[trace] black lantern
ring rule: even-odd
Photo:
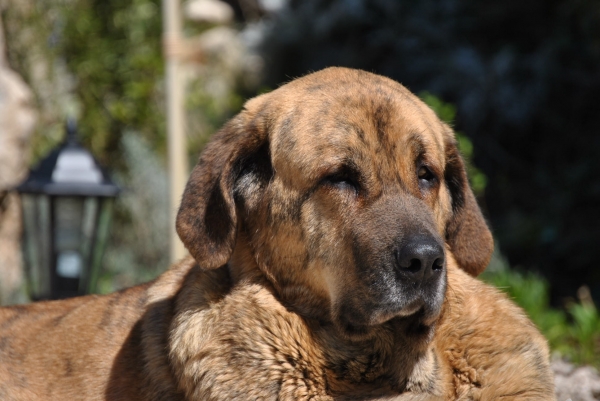
[[[96,285],[112,212],[112,204],[120,189],[114,184],[89,152],[78,143],[76,136],[76,129],[73,121],[68,121],[67,126],[67,139],[47,155],[17,189],[21,196],[23,208],[23,250],[30,296],[33,300],[56,299],[86,294],[95,291]]]

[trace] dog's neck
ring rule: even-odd
[[[359,340],[351,339],[330,327],[322,326],[311,330],[316,342],[324,352],[327,366],[330,370],[330,385],[335,393],[343,393],[344,388],[350,385],[356,392],[357,385],[364,384],[364,390],[370,394],[391,392],[392,393],[435,391],[439,367],[435,350],[429,346],[433,330],[418,337],[408,334],[407,327],[411,323],[401,319],[396,319],[375,328],[368,338]]]

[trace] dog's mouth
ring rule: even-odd
[[[407,305],[399,308],[397,304],[365,305],[361,308],[346,307],[342,307],[339,312],[336,319],[338,325],[344,333],[350,337],[354,337],[358,338],[367,336],[377,328],[390,322],[396,325],[400,324],[407,335],[421,335],[435,324],[441,312],[441,302],[428,302],[424,299],[419,297],[408,303]]]
[[[371,281],[375,284],[354,287],[354,291],[346,291],[342,297],[338,298],[338,303],[333,305],[332,318],[341,331],[351,337],[365,337],[377,331],[379,327],[393,321],[394,326],[400,323],[401,330],[411,337],[427,330],[423,328],[433,327],[440,316],[446,292],[447,279],[445,274],[440,275],[417,286],[412,285],[411,281],[392,279],[383,274],[380,280]]]

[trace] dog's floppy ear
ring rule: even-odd
[[[235,243],[238,219],[234,197],[234,184],[244,167],[245,162],[263,146],[267,139],[266,129],[253,122],[248,123],[249,118],[243,111],[215,134],[203,152],[187,183],[177,217],[176,225],[177,233],[188,250],[202,268],[209,269],[217,268],[226,264],[232,254]]]
[[[492,235],[485,221],[472,191],[469,185],[463,159],[458,152],[454,138],[449,139],[446,144],[446,160],[445,179],[452,198],[452,215],[446,227],[446,239],[456,260],[461,268],[473,276],[477,275],[484,271],[491,258],[494,246]]]

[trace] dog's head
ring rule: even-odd
[[[474,198],[451,129],[440,121],[430,109],[400,84],[386,78],[365,72],[340,68],[330,68],[293,81],[272,92],[249,101],[242,112],[217,133],[204,151],[187,184],[177,221],[177,230],[183,242],[202,268],[213,269],[232,262],[259,271],[269,280],[283,303],[305,315],[330,320],[347,335],[368,333],[370,328],[392,319],[415,316],[426,325],[432,323],[439,314],[445,294],[447,252],[451,252],[461,268],[473,275],[479,274],[489,262],[493,246],[492,238]]]

